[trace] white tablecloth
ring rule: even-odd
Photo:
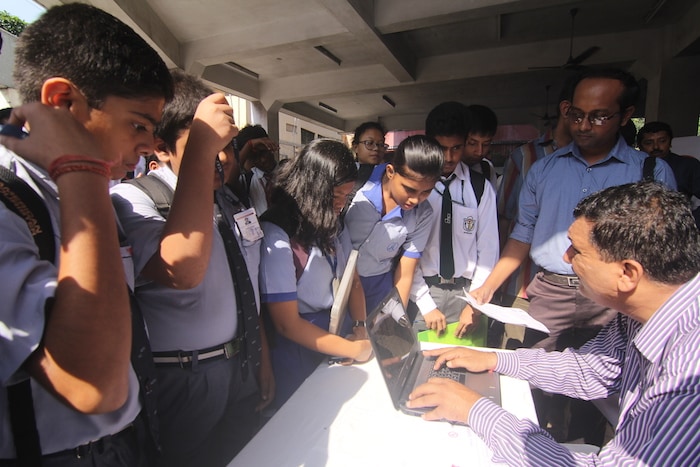
[[[497,465],[491,461],[491,452],[470,428],[443,422],[427,422],[418,417],[406,415],[394,409],[377,363],[374,359],[364,364],[346,367],[321,365],[233,461],[228,465],[241,467],[318,466],[350,467],[391,466],[427,466],[436,467]],[[502,406],[517,416],[537,421],[528,383],[501,375]]]

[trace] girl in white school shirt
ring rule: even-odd
[[[405,307],[408,300],[415,270],[430,233],[432,208],[429,203],[424,203],[440,176],[444,159],[443,152],[437,142],[423,135],[416,135],[403,140],[396,150],[391,163],[378,165],[368,180],[355,196],[347,212],[344,220],[352,241],[353,248],[359,250],[357,269],[365,292],[367,311],[371,311],[396,285]]]
[[[320,362],[324,355],[347,357],[349,361],[366,361],[371,356],[371,348],[364,326],[354,326],[352,336],[347,339],[328,332],[331,308],[333,301],[333,281],[341,276],[352,248],[349,240],[337,219],[357,178],[357,169],[350,150],[340,142],[328,140],[315,140],[304,147],[299,155],[281,167],[276,177],[271,206],[261,218],[264,235],[261,247],[260,282],[261,300],[265,308],[263,316],[271,319],[271,324],[265,327],[273,330],[270,345],[276,385],[276,407],[284,403]],[[366,317],[362,288],[358,277],[352,289],[349,302],[351,320],[363,324]]]

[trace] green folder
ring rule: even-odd
[[[486,347],[488,324],[488,317],[482,314],[478,325],[476,329],[462,338],[458,338],[454,334],[459,323],[455,322],[447,325],[446,330],[442,335],[438,336],[435,330],[430,330],[422,331],[417,334],[419,341],[425,342],[482,347]]]

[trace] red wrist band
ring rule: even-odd
[[[48,171],[51,178],[55,180],[62,175],[67,173],[80,171],[94,173],[103,176],[107,178],[111,178],[111,165],[104,161],[85,156],[75,155],[63,155],[53,161],[50,165]]]

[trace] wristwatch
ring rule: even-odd
[[[354,320],[356,321],[353,321],[352,326],[353,328],[360,327],[365,327],[366,325],[365,321],[358,320]]]

